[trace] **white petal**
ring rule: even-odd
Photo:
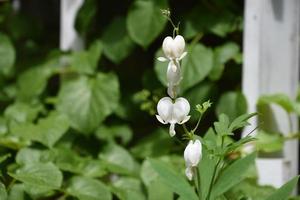
[[[183,52],[179,58],[178,60],[182,60],[187,54],[187,52]]]
[[[167,58],[163,57],[158,57],[157,60],[161,62],[164,62],[168,60]]]
[[[189,181],[190,179],[190,182],[193,178],[193,172],[191,167],[187,167],[185,171],[185,173]]]
[[[177,35],[174,40],[174,42],[173,55],[177,58],[179,58],[183,53],[185,46],[185,42],[184,38],[180,35]]]
[[[176,132],[175,131],[175,124],[173,123],[171,123],[169,129],[169,133],[171,137],[175,136]]]
[[[166,122],[158,115],[156,115],[157,120],[162,123],[165,124],[167,124],[167,122]]]
[[[173,61],[169,62],[167,70],[167,80],[169,85],[178,85],[180,82],[182,78],[181,77],[181,71],[180,66],[176,66],[176,65]],[[176,70],[174,72],[174,66]]]
[[[167,92],[168,94],[171,98],[175,98],[177,93],[176,90],[177,92],[177,87],[171,84],[168,84]]]
[[[200,141],[198,140],[193,141],[191,140],[187,146],[184,152],[184,157],[186,164],[187,167],[196,167],[198,164],[202,156],[202,146]]]
[[[187,116],[180,122],[179,123],[179,124],[183,124],[187,122],[190,118],[192,116],[189,115]]]
[[[169,97],[165,97],[161,99],[160,99],[157,105],[157,110],[158,114],[161,118],[163,121],[168,122],[172,115],[173,105],[172,99]]]
[[[169,58],[169,59],[173,57],[173,38],[169,36],[167,36],[163,41],[162,48],[165,55],[165,56]]]
[[[178,123],[179,123],[186,120],[188,115],[190,111],[190,105],[188,101],[185,98],[181,97],[176,99],[173,107],[172,118],[172,120],[174,120]]]

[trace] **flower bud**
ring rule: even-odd
[[[198,164],[201,159],[202,155],[202,145],[199,139],[194,140],[196,141],[190,140],[185,150],[184,151],[184,157],[186,165],[186,170],[185,172],[188,179],[191,180],[193,176],[193,167],[197,167]]]

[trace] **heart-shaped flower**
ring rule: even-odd
[[[184,157],[186,165],[186,169],[185,171],[186,175],[189,180],[192,180],[194,174],[193,169],[195,166],[196,168],[198,164],[201,159],[202,155],[202,145],[199,139],[194,140],[196,141],[190,140],[187,146],[184,151]]]
[[[175,62],[179,64],[179,62],[182,58],[186,56],[187,52],[184,52],[185,46],[185,42],[184,38],[180,35],[178,35],[173,39],[172,37],[168,36],[164,39],[162,46],[163,51],[166,57],[158,57],[157,59],[162,62],[169,61],[167,60],[172,61],[175,63]],[[174,71],[176,71],[176,69],[177,68],[173,68]],[[176,67],[176,65],[174,66]]]
[[[166,124],[170,123],[169,133],[172,138],[176,133],[175,130],[175,123],[182,124],[186,122],[190,119],[189,113],[190,109],[190,105],[188,101],[184,98],[183,97],[177,98],[173,103],[173,100],[169,97],[164,97],[158,102],[157,106],[157,110],[158,114],[156,117],[161,123]]]

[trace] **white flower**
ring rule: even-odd
[[[181,60],[186,54],[186,52],[184,52],[185,45],[185,41],[183,37],[181,35],[177,35],[174,39],[172,37],[168,36],[164,39],[162,46],[163,51],[165,55],[168,60]]]
[[[168,36],[164,39],[162,46],[163,51],[166,57],[158,57],[158,60],[162,62],[168,61],[168,60],[170,61],[169,66],[171,62],[175,63],[177,63],[171,66],[174,68],[172,68],[175,73],[176,71],[179,66],[179,61],[186,56],[187,52],[184,52],[185,45],[185,41],[183,37],[181,35],[177,35],[174,39],[172,37]]]
[[[184,157],[186,165],[186,169],[185,171],[186,175],[189,180],[192,180],[193,174],[194,176],[193,169],[195,166],[196,168],[198,164],[201,159],[202,155],[202,145],[199,139],[194,140],[196,141],[190,140],[185,150],[184,151]]]
[[[189,102],[184,98],[181,97],[176,99],[173,103],[172,99],[169,97],[164,97],[158,102],[157,106],[157,110],[158,114],[156,117],[161,123],[166,124],[170,123],[169,133],[172,138],[176,133],[175,130],[175,123],[182,124],[189,120],[190,118],[189,114],[190,108]]]
[[[170,61],[167,69],[167,73],[168,89],[168,95],[173,98],[176,98],[176,96],[178,92],[179,85],[182,78],[181,75],[181,70],[179,64],[180,63],[175,63],[172,61]],[[176,69],[174,72],[174,68]],[[178,65],[178,67],[175,66]]]

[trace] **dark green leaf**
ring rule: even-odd
[[[105,31],[102,38],[101,38],[103,42],[103,50],[105,55],[111,60],[116,63],[119,63],[130,54],[134,46],[133,42],[128,35],[126,27],[126,22],[125,18],[120,18],[120,17],[114,19]]]
[[[128,177],[122,177],[113,182],[112,186],[112,190],[120,200],[146,200],[142,186],[142,185],[139,179]]]
[[[79,10],[77,14],[77,17],[75,22],[75,26],[78,32],[82,35],[83,35],[88,31],[88,27],[89,29],[92,22],[97,10],[96,1],[94,0],[85,0],[83,4]]]
[[[181,83],[181,87],[183,91],[184,91],[200,82],[201,81],[207,76],[213,67],[213,51],[209,48],[201,44],[197,44],[187,49],[188,53],[186,57],[184,59],[183,57],[182,66],[182,74],[183,78]]]
[[[130,36],[135,42],[144,47],[148,47],[151,42],[158,36],[163,29],[167,21],[165,17],[161,14],[161,9],[166,9],[168,6],[166,0],[135,0],[131,6],[128,13],[127,20],[127,28]]]
[[[221,97],[217,105],[216,110],[217,115],[219,115],[222,113],[226,114],[230,119],[231,120],[232,120],[243,114],[245,114],[247,111],[247,103],[246,99],[242,93],[240,92],[225,92]]]

